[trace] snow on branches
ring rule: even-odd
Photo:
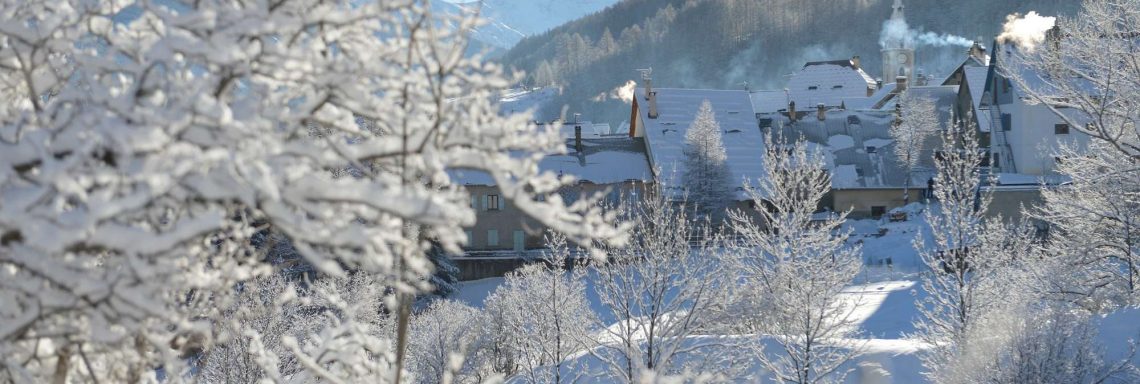
[[[499,116],[492,102],[494,93],[509,84],[500,67],[466,55],[466,32],[480,22],[472,16],[433,16],[426,0],[363,2],[329,0],[153,2],[0,2],[0,268],[0,376],[37,381],[52,376],[89,375],[105,381],[135,381],[161,364],[172,377],[183,377],[188,340],[210,340],[215,332],[213,321],[238,283],[270,272],[250,236],[267,228],[285,235],[304,259],[322,273],[339,277],[346,268],[374,275],[400,293],[422,292],[432,264],[423,256],[431,241],[454,253],[465,240],[462,228],[476,219],[465,190],[450,181],[448,170],[463,168],[489,173],[507,200],[548,227],[583,245],[622,243],[625,231],[587,199],[569,205],[553,195],[567,180],[538,172],[537,162],[546,153],[566,150],[557,133],[538,131],[525,115]],[[328,361],[302,365],[313,374],[333,377],[371,370],[322,371]]]

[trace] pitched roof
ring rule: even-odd
[[[655,88],[658,117],[649,119],[648,113],[649,109],[643,88],[638,88],[636,94],[648,148],[653,166],[657,168],[658,181],[668,188],[678,187],[684,170],[684,147],[685,135],[703,101],[707,100],[711,103],[715,118],[723,132],[723,139],[732,183],[743,183],[744,179],[755,180],[766,175],[762,159],[763,137],[759,128],[748,92],[741,90],[708,90]],[[742,200],[746,198],[743,191],[738,191],[737,198]]]
[[[797,109],[805,110],[823,104],[828,107],[839,107],[845,98],[866,97],[868,90],[876,88],[877,82],[861,69],[857,67],[849,60],[832,61],[812,62],[806,63],[802,69],[792,75],[787,84],[787,88],[790,99],[796,103]],[[757,111],[762,113],[773,111]]]
[[[574,176],[577,180],[597,184],[614,184],[632,180],[643,181],[652,181],[652,175],[649,166],[644,140],[640,138],[630,138],[624,135],[605,137],[587,137],[584,128],[583,151],[577,152],[572,138],[566,140],[567,154],[548,155],[539,162],[539,170]],[[496,183],[488,174],[479,171],[461,170],[453,170],[449,173],[458,184],[492,186]]]

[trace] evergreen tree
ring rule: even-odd
[[[710,102],[706,99],[700,106],[695,118],[686,133],[684,152],[686,159],[683,181],[688,200],[694,207],[698,219],[703,218],[720,218],[732,196],[728,180],[730,176],[727,165],[721,130],[717,122]]]

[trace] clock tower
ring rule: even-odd
[[[893,13],[885,28],[889,28],[890,33],[886,35],[882,41],[883,82],[887,84],[896,82],[897,77],[903,76],[907,78],[909,83],[914,83],[915,52],[913,39],[909,36],[909,28],[905,20],[904,7],[901,0],[895,0],[893,6]]]

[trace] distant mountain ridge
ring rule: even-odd
[[[628,118],[628,109],[615,100],[617,88],[638,77],[634,69],[653,68],[654,86],[732,89],[783,89],[788,75],[808,61],[846,59],[859,54],[863,66],[872,76],[881,77],[880,33],[891,14],[892,0],[624,0],[607,8],[535,36],[524,38],[499,60],[506,65],[528,72],[528,85],[560,84],[563,91],[542,110],[540,118],[550,118],[568,104],[570,112],[580,112],[594,120],[618,124]],[[904,0],[907,20],[916,33],[929,32],[962,36],[969,40],[980,38],[987,45],[1000,30],[1007,14],[1033,10],[1043,14],[1074,13],[1081,3],[1073,0],[961,0],[949,3],[942,0]],[[919,46],[916,62],[927,74],[942,75],[966,57],[964,46]]]
[[[470,12],[478,12],[488,20],[488,24],[480,28],[474,33],[474,37],[483,42],[508,50],[525,37],[542,33],[565,23],[601,10],[617,2],[617,0],[478,0],[476,1],[452,1],[445,4]]]

